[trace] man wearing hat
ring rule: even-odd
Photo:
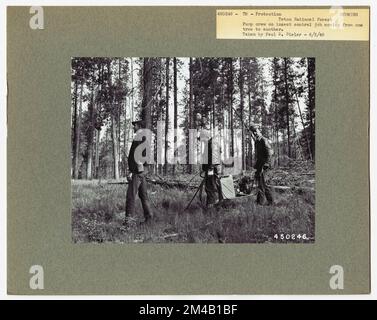
[[[256,162],[253,169],[256,169],[255,175],[255,179],[257,182],[258,187],[257,200],[257,204],[264,204],[265,200],[267,200],[268,205],[273,204],[273,198],[272,193],[270,189],[265,182],[264,171],[268,169],[272,154],[272,149],[269,142],[267,138],[263,137],[262,135],[255,125],[250,125],[250,131],[254,140],[256,157]]]
[[[137,139],[137,135],[140,130],[145,128],[145,124],[143,120],[138,120],[132,122],[136,136],[133,141],[131,147],[129,151],[128,160],[128,166],[130,174],[128,178],[129,183],[128,184],[127,194],[126,197],[125,224],[127,224],[129,220],[134,214],[135,208],[135,204],[136,196],[138,195],[141,201],[144,213],[145,221],[146,222],[150,221],[153,216],[149,203],[146,178],[145,175],[145,163],[139,162],[136,155],[135,157],[135,152],[138,146],[146,140],[144,135],[143,139]],[[145,149],[142,153],[144,157],[146,153]]]

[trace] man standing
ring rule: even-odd
[[[219,177],[220,165],[220,157],[218,148],[219,146],[210,135],[203,130],[203,137],[208,139],[205,146],[203,155],[202,164],[202,169],[205,175],[204,178],[204,185],[207,197],[207,207],[211,207],[222,199],[221,185]]]
[[[268,169],[272,154],[272,149],[269,142],[267,138],[263,137],[259,130],[253,125],[251,125],[250,129],[252,136],[254,140],[256,157],[256,162],[253,169],[256,169],[255,175],[255,179],[258,185],[257,202],[259,204],[264,204],[265,200],[267,200],[268,205],[273,204],[273,198],[272,193],[270,189],[265,182],[264,171]]]
[[[135,136],[130,149],[128,157],[128,164],[130,175],[128,178],[128,186],[126,198],[125,223],[127,225],[130,218],[134,215],[135,207],[136,196],[138,195],[141,201],[144,213],[145,222],[150,221],[153,216],[153,214],[150,208],[147,188],[147,184],[145,174],[145,161],[143,164],[135,152],[138,146],[145,142],[145,136],[142,138],[141,133],[143,132],[140,130],[145,128],[144,120],[140,120],[132,122],[136,136]],[[145,156],[147,150],[143,150],[141,155]]]

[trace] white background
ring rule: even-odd
[[[376,71],[376,29],[372,27],[376,24],[376,13],[377,7],[374,1],[334,1],[305,1],[305,6],[343,6],[352,5],[357,6],[366,5],[371,7],[371,80],[370,84],[371,90],[370,119],[370,152],[371,210],[371,232],[372,294],[368,295],[326,296],[320,295],[310,296],[284,295],[263,296],[257,295],[248,295],[216,296],[212,295],[202,296],[88,296],[8,296],[6,288],[6,187],[6,138],[7,134],[6,111],[6,6],[11,5],[34,6],[53,5],[57,6],[92,5],[136,5],[178,5],[183,6],[187,5],[234,6],[282,6],[295,5],[300,6],[304,4],[303,0],[280,1],[263,1],[257,0],[241,1],[237,0],[229,1],[155,1],[151,0],[131,1],[104,1],[96,0],[74,1],[51,1],[47,0],[29,1],[6,0],[1,1],[0,24],[0,39],[1,43],[0,54],[1,59],[0,98],[0,299],[7,299],[94,299],[164,299],[168,300],[175,299],[251,299],[371,299],[377,300],[377,242],[376,204],[377,194],[377,170],[375,164],[377,160],[377,122],[376,87],[376,77],[374,71]],[[347,279],[345,273],[345,286]]]

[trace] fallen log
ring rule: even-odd
[[[189,188],[191,189],[195,189],[199,187],[199,185],[193,184],[189,184],[183,181],[179,181],[175,180],[171,181],[167,180],[160,180],[152,179],[147,177],[146,180],[150,183],[160,185],[164,187],[170,188],[185,189]]]
[[[276,186],[270,185],[269,187],[275,190],[280,192],[291,191],[308,192],[315,192],[315,189],[313,188],[307,187],[289,186]]]
[[[108,181],[110,182],[106,182],[109,184],[128,184],[128,181]]]
[[[179,233],[175,233],[171,234],[165,235],[161,238],[167,239],[168,238],[176,237],[180,235]]]

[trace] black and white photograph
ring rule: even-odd
[[[315,243],[315,87],[316,81],[315,58],[309,57],[71,57],[71,184],[72,242],[77,243],[296,243]]]

